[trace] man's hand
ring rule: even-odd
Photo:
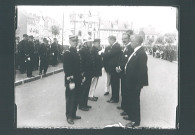
[[[68,79],[66,80],[71,81],[69,80],[73,79],[73,76],[70,76],[66,78]]]
[[[121,69],[118,67],[116,67],[116,72],[119,73],[121,72]]]

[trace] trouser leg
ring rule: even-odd
[[[112,74],[111,77],[111,82],[112,94],[112,98],[111,99],[117,102],[119,101],[119,78],[117,74]]]
[[[89,97],[94,97],[94,95],[97,84],[99,77],[93,77],[91,83],[89,94]]]
[[[106,83],[105,92],[110,92],[111,88],[110,79],[110,74],[106,72]]]

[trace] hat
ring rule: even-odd
[[[78,40],[78,36],[76,35],[70,35],[69,38],[69,40]]]
[[[94,39],[93,43],[94,42],[100,42],[100,39]]]
[[[28,37],[28,35],[27,34],[23,34],[23,37]]]
[[[28,37],[34,39],[32,38],[35,38],[31,35],[31,36]]]

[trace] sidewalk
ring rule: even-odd
[[[15,86],[21,85],[21,84],[33,81],[39,79],[46,77],[50,75],[55,74],[59,72],[63,71],[63,65],[64,64],[60,63],[58,65],[54,67],[50,65],[49,65],[46,75],[39,75],[39,70],[33,71],[32,75],[35,77],[29,78],[28,78],[26,73],[22,74],[21,74],[19,70],[16,70],[15,81]]]

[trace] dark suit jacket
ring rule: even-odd
[[[103,60],[103,65],[105,69],[106,72],[108,72],[108,64],[107,53],[111,50],[111,46],[110,45],[106,47],[104,53],[102,54]]]
[[[112,44],[110,51],[109,50],[107,54],[105,54],[105,58],[106,57],[108,64],[107,62],[108,66],[107,64],[108,68],[108,72],[111,74],[116,73],[116,68],[120,59],[121,53],[122,53],[121,49],[120,44],[116,43],[113,45]]]
[[[119,65],[122,71],[122,75],[124,73],[124,69],[126,64],[128,60],[128,59],[133,52],[135,50],[130,46],[132,45],[128,45],[121,55],[120,60],[118,64],[118,67]]]
[[[63,67],[65,74],[65,82],[66,84],[70,82],[67,81],[67,77],[72,76],[73,76],[73,80],[72,81],[78,84],[79,83],[81,82],[81,73],[80,60],[80,56],[76,49],[72,47],[70,47],[70,49],[66,51],[65,52],[64,54]]]
[[[148,75],[147,60],[147,56],[145,52],[143,47],[141,47],[132,57],[128,63],[126,69],[125,78],[126,76],[126,84],[127,88],[130,87],[135,86],[141,88],[148,85]]]

